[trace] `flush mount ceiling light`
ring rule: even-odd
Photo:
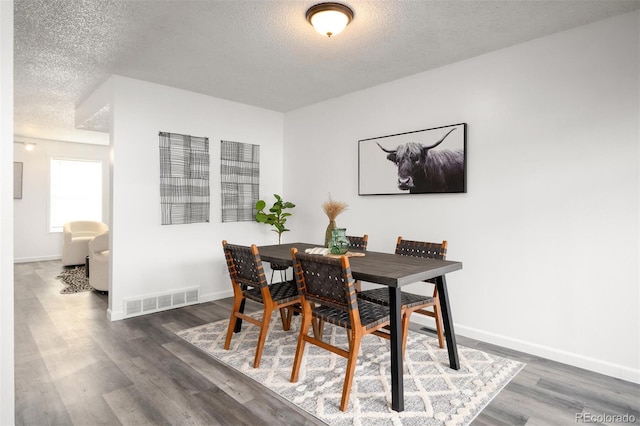
[[[338,34],[343,31],[346,26],[350,23],[354,15],[352,10],[348,7],[339,3],[328,2],[318,4],[311,7],[306,13],[306,19],[319,33],[328,37]]]
[[[34,147],[38,144],[32,142],[28,142],[14,141],[14,143],[23,145],[25,150],[28,151],[32,151],[36,148]]]

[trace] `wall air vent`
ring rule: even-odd
[[[197,302],[199,298],[199,293],[198,289],[193,289],[195,290],[190,290],[185,292],[186,299],[186,303],[190,303]]]
[[[128,318],[166,310],[190,305],[199,303],[199,287],[144,296],[123,300],[124,308],[124,318]]]
[[[150,298],[144,298],[142,302],[143,304],[143,310],[144,312],[153,311],[157,309],[157,297],[152,297]]]
[[[172,295],[173,301],[173,305],[181,305],[185,303],[185,293],[183,292],[178,292],[180,293],[175,293]]]
[[[158,297],[158,308],[161,309],[169,307],[171,307],[172,300],[171,295],[164,295]]]
[[[125,302],[125,316],[131,316],[138,315],[141,313],[142,309],[142,305],[141,300],[130,300]]]

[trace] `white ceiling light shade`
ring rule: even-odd
[[[35,147],[37,144],[33,142],[26,142],[18,141],[14,141],[14,143],[23,145],[25,150],[28,151],[32,151],[36,148]]]
[[[346,26],[350,23],[354,15],[352,10],[348,7],[339,3],[327,2],[329,3],[321,3],[313,6],[306,12],[306,19],[319,33],[328,37],[338,34],[343,31]]]

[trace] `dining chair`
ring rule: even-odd
[[[225,239],[222,243],[234,293],[234,300],[224,348],[229,349],[236,324],[238,318],[260,327],[260,330],[253,367],[257,368],[260,363],[264,345],[267,337],[272,312],[277,309],[280,313],[283,328],[286,332],[290,328],[293,308],[300,300],[294,280],[275,283],[270,285],[267,283],[258,249],[254,244],[249,247],[229,244]],[[260,319],[244,314],[241,308],[245,299],[252,300],[263,305],[263,312]]]
[[[350,244],[350,250],[359,251],[366,251],[367,246],[368,242],[368,236],[369,235],[365,234],[362,237],[358,236],[346,236],[349,240]]]
[[[281,281],[286,281],[286,277],[287,275],[286,271],[288,270],[290,266],[286,264],[282,264],[275,262],[270,262],[271,275],[269,283],[273,284],[275,272],[279,270],[280,280]]]
[[[402,292],[401,304],[403,313],[402,317],[403,339],[403,352],[406,347],[406,343],[409,330],[410,317],[413,312],[434,318],[440,348],[444,348],[444,332],[437,288],[435,285],[435,279],[429,279],[424,281],[434,285],[432,296],[428,296],[406,292]],[[438,259],[445,260],[447,248],[447,240],[440,243],[425,242],[406,240],[400,236],[397,241],[395,253],[396,255]],[[384,287],[367,290],[357,293],[360,299],[386,306],[390,305],[388,288]]]
[[[310,343],[346,358],[347,364],[340,407],[340,411],[346,411],[347,407],[361,341],[364,336],[374,333],[390,323],[389,307],[357,299],[348,256],[337,258],[300,253],[293,247],[294,272],[302,306],[302,320],[290,382],[297,382],[306,344]],[[324,342],[313,335],[308,335],[312,320],[316,318],[346,329],[348,340],[347,349]]]
[[[364,234],[363,236],[347,236],[350,243],[349,251],[362,252],[366,251],[367,246],[368,242],[368,235]],[[324,328],[324,322],[318,319],[317,324],[314,320],[313,326],[318,328],[314,328],[315,335],[322,339],[323,332]],[[354,284],[357,292],[361,291],[361,284],[360,280],[355,280]]]
[[[365,252],[367,247],[368,241],[368,235],[364,234],[362,237],[358,236],[347,236],[350,243],[349,251],[360,252]],[[356,291],[361,291],[361,284],[360,280],[355,280]]]

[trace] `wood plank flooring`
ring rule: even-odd
[[[219,363],[177,337],[175,331],[229,317],[231,298],[116,322],[106,320],[107,296],[92,291],[65,296],[58,292],[64,287],[55,277],[63,268],[60,261],[15,264],[15,349],[16,425],[316,425],[323,424],[246,377]],[[483,411],[474,421],[473,425],[576,425],[577,413],[635,416],[635,424],[640,424],[640,386],[566,365],[459,336],[457,343],[522,361],[528,364]],[[258,306],[248,304],[248,312]]]

